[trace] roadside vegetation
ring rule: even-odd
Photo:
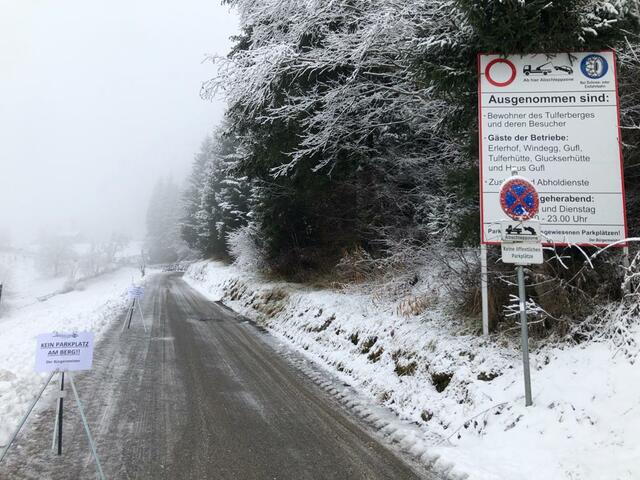
[[[218,75],[203,85],[202,97],[223,96],[229,104],[224,123],[204,142],[194,161],[181,220],[173,220],[187,245],[204,256],[235,261],[246,268],[280,279],[343,288],[359,288],[395,296],[407,309],[424,310],[429,299],[408,299],[408,294],[435,266],[446,268],[448,290],[459,313],[471,318],[479,314],[479,269],[476,249],[479,237],[477,87],[476,56],[479,52],[522,53],[615,49],[618,56],[628,212],[632,237],[640,233],[640,185],[638,144],[640,127],[640,50],[638,2],[621,0],[518,1],[491,2],[475,0],[389,0],[324,2],[227,0],[240,13],[242,33],[228,57],[210,59],[218,65]],[[602,313],[602,305],[623,301],[625,272],[618,251],[600,255],[590,267],[579,249],[569,248],[547,253],[547,263],[528,271],[532,309],[537,315],[532,331],[539,336],[557,335],[580,342],[575,323]],[[496,262],[499,252],[490,250],[491,314],[494,331],[511,329],[515,321],[510,308],[513,278],[511,269]],[[174,231],[173,227],[163,227],[160,232]]]

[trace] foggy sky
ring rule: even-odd
[[[32,238],[42,225],[52,230],[99,230],[103,235],[115,230],[142,237],[148,197],[157,177],[164,175],[182,179],[188,172],[191,161],[203,138],[222,117],[223,104],[204,101],[199,97],[200,84],[213,75],[214,65],[202,62],[206,54],[226,54],[237,28],[235,14],[215,0],[0,0],[0,228],[9,226],[14,238]]]

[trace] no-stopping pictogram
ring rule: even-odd
[[[485,75],[488,82],[495,87],[505,87],[513,83],[516,77],[516,68],[512,61],[502,58],[498,58],[490,61],[485,70]]]
[[[534,185],[526,179],[519,177],[508,179],[502,186],[500,192],[500,202],[502,209],[506,215],[513,219],[526,220],[533,218],[538,213],[539,207],[539,199],[537,191]]]

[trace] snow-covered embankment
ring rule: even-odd
[[[607,479],[630,480],[640,478],[640,444],[634,438],[640,429],[640,370],[606,344],[546,347],[533,345],[531,357],[534,407],[524,408],[520,354],[515,341],[492,338],[488,341],[475,336],[456,333],[457,322],[446,314],[446,299],[435,297],[427,300],[424,309],[413,309],[365,295],[347,294],[338,291],[305,289],[288,284],[270,283],[251,276],[233,267],[214,262],[201,262],[193,265],[184,277],[188,282],[214,300],[221,300],[240,313],[253,319],[318,363],[325,366],[372,400],[393,409],[404,421],[417,424],[421,437],[412,429],[386,427],[390,436],[407,450],[448,478],[529,480],[538,479],[598,480]],[[413,310],[421,313],[407,316]]]

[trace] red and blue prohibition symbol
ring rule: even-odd
[[[503,210],[511,219],[526,220],[531,219],[538,213],[539,207],[539,199],[538,194],[533,184],[523,179],[518,178],[507,181],[503,185],[500,192],[500,202]]]

